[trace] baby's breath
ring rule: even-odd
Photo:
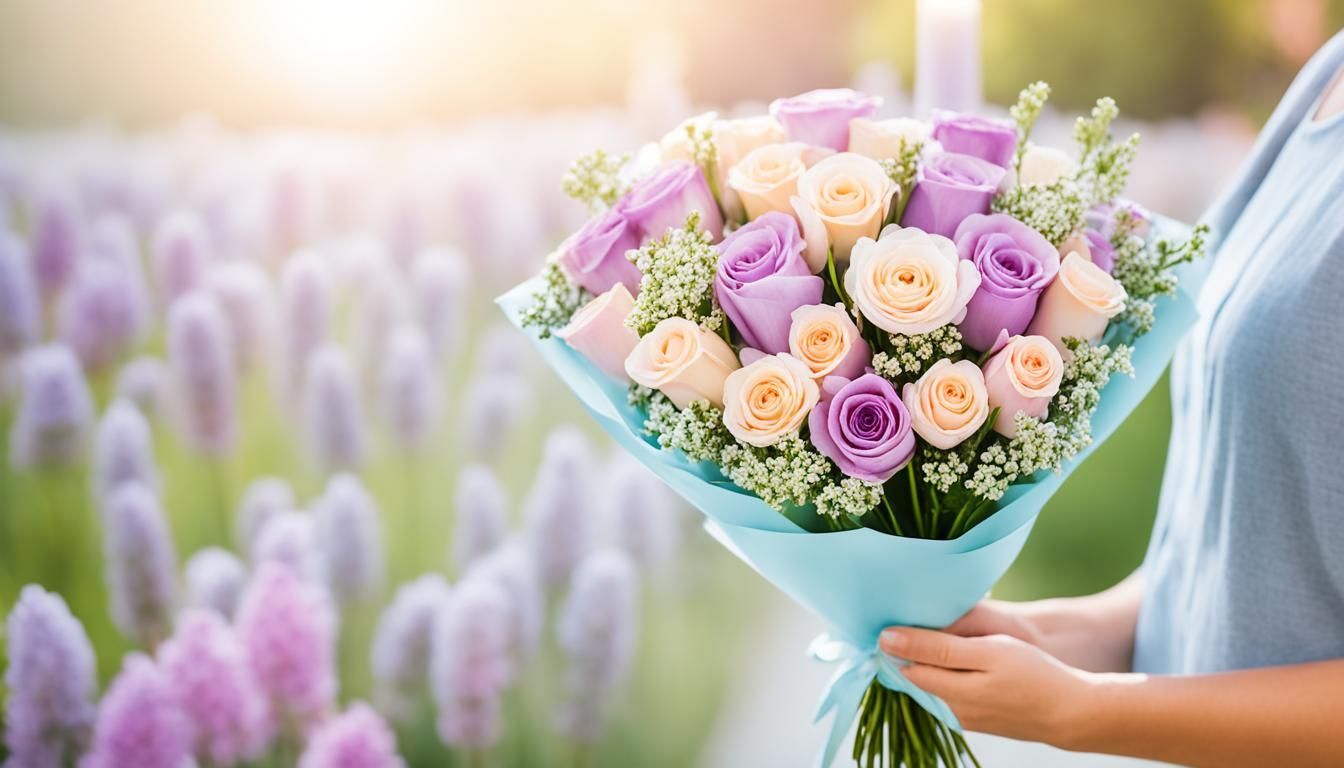
[[[907,142],[903,137],[899,143],[899,150],[896,157],[883,159],[878,162],[883,170],[896,186],[898,196],[896,204],[889,213],[889,222],[899,222],[916,182],[920,160],[925,144],[921,141]]]
[[[898,334],[889,334],[889,350],[875,354],[872,359],[872,366],[877,373],[891,380],[905,379],[910,380],[916,379],[934,363],[943,358],[952,358],[963,350],[962,335],[955,325],[946,325],[924,334],[909,336]]]
[[[1010,115],[1017,125],[1018,141],[1015,159],[1015,168],[1020,171],[1022,159],[1034,126],[1038,119],[1050,94],[1050,86],[1041,80],[1029,85],[1020,92],[1017,103],[1010,110]]]
[[[943,451],[926,446],[921,449],[919,465],[925,482],[940,493],[947,494],[960,482],[969,469],[968,463],[955,451]]]
[[[848,516],[860,517],[875,508],[881,503],[883,492],[882,485],[868,483],[853,477],[843,477],[837,481],[833,478],[816,494],[815,503],[818,514],[833,518]]]
[[[833,466],[830,461],[797,435],[790,435],[768,448],[758,448],[734,442],[722,450],[721,459],[724,472],[737,485],[755,494],[771,507],[781,511],[789,506],[805,506],[818,495],[818,487],[828,480]]]
[[[621,170],[630,160],[629,154],[611,155],[600,148],[577,158],[570,166],[562,179],[562,189],[566,195],[583,203],[594,213],[610,207],[627,191],[627,184],[621,177]]]
[[[569,280],[559,265],[553,261],[547,263],[542,273],[543,287],[533,296],[533,303],[523,310],[520,317],[522,327],[537,330],[540,338],[549,338],[552,332],[566,325],[577,310],[592,297],[589,293]]]
[[[624,322],[641,336],[650,332],[662,320],[672,317],[681,317],[697,323],[707,331],[717,331],[724,322],[722,311],[715,302],[712,288],[719,254],[713,246],[709,233],[699,229],[699,215],[693,213],[683,228],[669,231],[664,237],[651,241],[639,249],[630,252],[629,258],[643,274],[636,304]]]
[[[992,204],[992,210],[997,213],[1006,213],[1031,227],[1043,235],[1048,241],[1057,246],[1082,226],[1089,205],[1078,182],[1072,178],[1064,178],[1047,185],[1018,185],[994,198]]]

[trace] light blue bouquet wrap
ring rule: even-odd
[[[548,364],[610,436],[707,517],[706,528],[721,543],[780,590],[827,622],[833,631],[814,642],[810,653],[819,660],[841,663],[824,694],[816,716],[818,720],[833,710],[836,716],[819,764],[829,766],[857,714],[864,692],[875,678],[889,689],[906,693],[950,728],[961,728],[947,704],[910,683],[900,672],[901,662],[877,651],[878,635],[884,627],[898,625],[943,628],[974,607],[1011,565],[1022,548],[1042,508],[1078,464],[1125,420],[1157,382],[1196,316],[1194,304],[1184,292],[1157,300],[1155,326],[1133,345],[1134,376],[1115,375],[1107,385],[1092,421],[1093,442],[1058,473],[1045,472],[1011,487],[991,516],[955,540],[932,540],[894,536],[866,528],[837,532],[809,533],[753,495],[726,480],[715,465],[691,462],[680,451],[664,450],[643,429],[645,414],[628,404],[626,385],[611,380],[557,337],[542,339],[533,331],[521,328],[520,315],[543,284],[535,277],[497,299],[508,318],[529,337]]]

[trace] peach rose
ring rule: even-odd
[[[985,365],[983,371],[990,409],[1000,408],[992,429],[1010,439],[1017,435],[1016,415],[1019,411],[1034,418],[1044,418],[1048,412],[1051,401],[1058,392],[1062,380],[1064,364],[1059,352],[1048,339],[1038,336],[1013,336]]]
[[[919,142],[928,142],[932,127],[927,123],[913,118],[895,118],[883,120],[875,120],[868,118],[855,118],[850,121],[850,137],[848,151],[878,160],[895,158],[900,155],[902,144],[909,146]]]
[[[964,360],[954,363],[947,359],[940,359],[915,382],[905,384],[902,400],[911,415],[913,428],[917,434],[933,447],[946,450],[954,447],[973,435],[983,425],[989,414],[988,394],[982,372],[972,361]]]
[[[862,374],[871,361],[871,351],[867,342],[863,340],[852,318],[842,304],[801,306],[792,311],[789,335],[789,351],[792,356],[806,365],[818,381],[832,375],[855,379]]]
[[[807,169],[803,154],[810,148],[800,143],[783,143],[758,147],[731,168],[728,177],[728,186],[737,193],[743,205],[747,219],[753,220],[770,211],[778,211],[793,215],[790,199],[796,194],[798,181]]]
[[[864,318],[889,333],[911,335],[926,333],[942,326],[961,322],[965,318],[967,304],[981,283],[979,272],[971,260],[961,259],[952,241],[939,235],[930,235],[918,229],[890,226],[878,240],[862,239],[855,247],[845,279],[845,288]]]
[[[1056,278],[1042,295],[1034,318],[1027,330],[1027,334],[1047,337],[1061,352],[1067,351],[1061,339],[1076,336],[1094,344],[1100,340],[1111,318],[1123,311],[1127,297],[1125,290],[1115,279],[1080,253],[1073,251],[1064,258]]]
[[[739,162],[757,148],[787,141],[783,129],[773,117],[766,115],[733,119],[719,119],[713,111],[686,120],[663,137],[659,144],[659,157],[662,164],[683,161],[694,161],[694,155],[689,138],[688,128],[709,131],[713,137],[717,154],[715,185],[719,188],[722,204],[729,218],[738,219],[743,215],[743,200],[729,184],[731,171]]]
[[[695,322],[682,318],[666,318],[641,339],[625,360],[625,372],[636,383],[662,392],[679,408],[684,408],[694,401],[702,398],[719,407],[723,405],[724,383],[729,374],[740,367],[731,347],[719,336],[701,329]]]
[[[593,299],[578,310],[565,327],[556,332],[557,336],[591,362],[606,375],[619,381],[626,381],[625,360],[639,342],[638,334],[624,324],[625,319],[634,306],[634,299],[623,283],[616,283],[612,288]]]
[[[1063,151],[1052,147],[1029,145],[1024,153],[1018,175],[1018,183],[1023,186],[1036,185],[1048,185],[1074,173],[1077,168],[1077,164],[1070,155]]]
[[[801,224],[807,247],[805,254],[808,263],[815,273],[825,268],[828,249],[832,250],[837,263],[846,264],[855,245],[861,238],[875,238],[881,228],[896,190],[895,185],[874,159],[846,152],[830,156],[814,164],[797,180],[797,194],[790,202]]]
[[[749,365],[731,373],[724,384],[724,424],[739,441],[758,447],[770,446],[787,435],[798,431],[819,399],[820,390],[808,366],[787,354],[780,354],[761,357]]]

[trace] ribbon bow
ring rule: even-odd
[[[886,688],[909,695],[922,707],[955,731],[962,731],[958,721],[945,702],[912,684],[899,670],[908,663],[882,653],[876,646],[865,650],[849,642],[823,633],[811,643],[807,652],[813,659],[826,663],[840,662],[841,666],[829,682],[814,717],[814,722],[818,722],[834,709],[835,714],[826,743],[816,765],[820,768],[829,768],[833,763],[841,744],[856,719],[865,692],[874,679]]]

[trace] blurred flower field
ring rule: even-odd
[[[58,134],[9,134],[0,139],[0,213],[9,231],[0,240],[0,426],[8,465],[0,475],[0,608],[5,614],[5,750],[13,766],[62,765],[87,751],[90,766],[176,766],[190,752],[201,765],[399,765],[506,764],[686,765],[709,731],[759,585],[693,529],[695,519],[645,472],[598,440],[576,405],[547,386],[524,340],[499,324],[490,298],[536,265],[581,209],[560,197],[557,181],[570,156],[613,131],[611,119],[562,117],[376,140],[338,135],[229,134],[199,120],[159,134],[119,135],[94,128]]]

